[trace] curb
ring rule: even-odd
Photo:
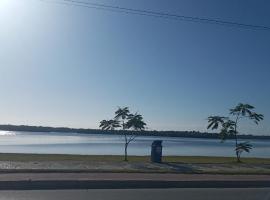
[[[30,181],[0,181],[0,190],[46,190],[69,189],[126,189],[159,188],[259,188],[270,187],[270,181],[162,181],[128,180],[121,181],[121,180],[64,180],[36,181]]]

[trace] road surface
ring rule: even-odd
[[[113,190],[109,189],[103,190],[105,189],[95,190],[94,189],[88,190],[40,190],[18,191],[0,191],[0,199],[3,200],[70,200],[90,200],[148,200],[191,200],[270,200],[270,188],[263,188],[231,189],[213,189],[208,189],[117,189]]]

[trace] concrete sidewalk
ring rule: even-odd
[[[4,174],[0,174],[0,189],[5,190],[21,190],[44,189],[101,189],[148,188],[233,188],[266,187],[270,187],[270,175],[217,175],[195,174],[164,174],[130,173],[8,173]]]
[[[100,180],[123,181],[133,180],[148,181],[270,181],[270,175],[222,175],[200,174],[181,174],[163,173],[159,174],[149,173],[4,173],[0,175],[0,182],[3,181],[49,181],[56,180],[60,181],[73,180],[96,180],[94,181]]]

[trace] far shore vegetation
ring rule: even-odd
[[[79,128],[57,127],[38,126],[20,125],[12,125],[9,124],[5,125],[0,125],[0,130],[5,131],[31,132],[58,133],[70,133],[91,134],[124,135],[124,133],[129,133],[129,131],[115,130],[108,130],[108,131],[97,129],[85,129]],[[139,131],[141,132],[137,135],[143,136],[147,136],[170,137],[180,137],[199,138],[220,139],[220,134],[218,133],[212,133],[193,131],[166,131],[146,130],[144,131]],[[240,139],[266,139],[270,140],[270,136],[265,134],[266,135],[255,135],[239,134],[238,137]],[[234,139],[234,137],[232,136],[228,136],[227,139]]]

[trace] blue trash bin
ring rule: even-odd
[[[151,146],[151,162],[161,163],[162,161],[162,140],[157,140],[153,141],[153,142]]]

